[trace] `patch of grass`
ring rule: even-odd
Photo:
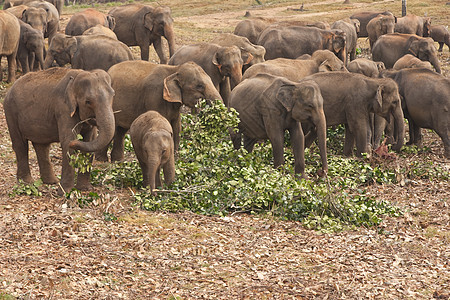
[[[17,298],[9,294],[4,292],[0,292],[0,300],[10,300],[17,299]]]
[[[426,238],[438,238],[444,241],[450,241],[450,232],[446,232],[442,231],[438,228],[433,226],[430,226],[425,229],[425,233],[424,234]]]

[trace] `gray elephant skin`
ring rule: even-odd
[[[326,174],[328,167],[326,149],[326,123],[323,108],[323,100],[319,88],[314,82],[305,80],[298,82],[294,82],[282,77],[278,77],[266,74],[261,74],[244,81],[231,92],[230,106],[236,109],[239,114],[240,121],[237,133],[232,133],[233,145],[238,149],[241,145],[241,138],[244,137],[244,148],[251,153],[257,140],[269,139],[272,145],[275,168],[284,163],[284,134],[287,129],[290,134],[295,162],[295,173],[305,176],[304,145],[304,135],[300,122],[311,120],[316,125],[319,136],[319,146],[322,163],[322,172]]]
[[[75,13],[70,19],[65,29],[65,34],[73,36],[82,35],[86,30],[99,24],[104,26],[114,31],[115,23],[115,19],[111,16],[100,12],[93,8],[89,8],[81,12]]]
[[[179,65],[189,61],[192,61],[201,66],[206,73],[210,76],[214,85],[219,92],[226,106],[228,106],[229,95],[232,88],[241,82],[242,78],[242,71],[243,65],[248,63],[249,61],[244,62],[241,57],[241,50],[236,46],[224,47],[211,43],[198,43],[200,44],[187,45],[180,48],[176,51],[169,61],[169,65]],[[251,60],[250,55],[247,60]]]
[[[274,22],[263,18],[251,18],[253,19],[248,19],[240,21],[236,26],[234,30],[234,34],[240,36],[246,37],[251,43],[256,44],[257,44],[258,38],[261,32],[270,25],[270,24]]]
[[[426,128],[434,130],[442,140],[444,145],[444,156],[450,159],[450,79],[427,69],[419,68],[405,69],[398,71],[384,72],[384,76],[393,78],[399,87],[399,92],[402,97],[402,104],[405,116],[408,120],[410,137],[408,144],[415,144],[421,147],[422,139],[421,128]]]
[[[16,7],[20,5],[28,5],[29,3],[35,1],[33,0],[6,0],[3,5],[3,9],[8,9],[12,7]],[[46,2],[50,3],[55,7],[58,12],[58,15],[61,16],[63,5],[64,7],[64,0],[46,0]]]
[[[443,25],[434,25],[436,26],[431,26],[430,36],[434,41],[439,43],[439,47],[438,51],[442,53],[443,47],[443,45],[446,44],[450,52],[450,34],[447,27]]]
[[[360,74],[341,72],[316,73],[305,78],[316,82],[320,89],[324,101],[323,105],[327,126],[345,124],[346,128],[344,150],[344,155],[351,155],[356,141],[357,156],[361,156],[362,153],[370,153],[369,144],[372,138],[371,114],[374,113],[389,120],[393,114],[398,141],[393,147],[394,151],[399,151],[403,145],[404,135],[404,125],[403,114],[397,85],[392,79],[386,78],[370,78]],[[306,147],[310,145],[316,136],[313,130],[307,134],[305,139]]]
[[[31,8],[40,8],[44,9],[47,15],[46,20],[42,20],[42,16],[34,10],[32,14],[28,8],[23,11],[22,20],[30,25],[34,28],[43,31],[45,38],[48,38],[49,43],[60,28],[60,24],[59,20],[60,16],[57,10],[54,5],[48,2],[44,1],[33,1],[26,4]]]
[[[434,41],[430,38],[425,38],[412,34],[406,34],[395,33],[391,34],[387,34],[380,37],[374,45],[372,49],[373,61],[381,61],[385,64],[386,68],[392,68],[397,60],[406,54],[411,54],[424,61],[429,61],[434,67],[438,73],[441,73],[440,63],[437,55],[437,51],[434,45]]]
[[[110,29],[102,25],[98,24],[95,26],[90,28],[83,32],[83,35],[102,35],[118,40],[116,34]]]
[[[249,68],[243,75],[243,80],[249,78],[254,77],[261,73],[284,77],[293,81],[298,81],[309,75],[319,72],[338,71],[344,71],[345,67],[342,61],[338,58],[329,50],[317,50],[312,55],[310,59],[294,59],[278,58],[260,63]]]
[[[366,76],[376,78],[379,76],[379,72],[385,69],[384,63],[382,62],[375,62],[366,58],[358,58],[350,62],[347,66],[347,68],[349,72],[362,74]]]
[[[155,110],[167,119],[172,126],[175,151],[177,151],[180,139],[181,124],[180,109],[183,104],[193,109],[200,98],[211,100],[217,99],[221,100],[221,96],[215,88],[210,78],[201,67],[192,62],[186,63],[178,66],[160,65],[144,61],[128,61],[113,66],[108,72],[112,79],[112,86],[115,91],[115,95],[112,108],[116,111],[115,118],[115,124],[116,128],[111,155],[111,161],[118,161],[123,159],[124,148],[124,137],[134,120],[143,113],[150,110]],[[95,154],[98,161],[107,161],[107,146],[101,151]]]
[[[414,56],[410,54],[406,54],[398,60],[396,62],[393,67],[394,70],[400,70],[406,68],[426,68],[432,70],[433,70],[431,63],[427,61],[423,61]]]
[[[7,94],[4,103],[4,109],[13,149],[16,155],[17,163],[17,178],[29,183],[33,182],[30,171],[28,160],[28,142],[31,141],[36,151],[42,182],[50,184],[58,182],[53,170],[49,157],[50,143],[60,142],[62,149],[62,169],[60,194],[70,191],[74,185],[74,170],[69,163],[69,155],[74,149],[86,152],[94,152],[105,146],[112,139],[114,132],[114,118],[112,108],[113,91],[109,75],[102,70],[88,71],[59,68],[54,68],[47,70],[28,73],[16,81]],[[79,173],[77,181],[77,189],[90,189],[90,173]],[[92,139],[95,126],[99,129],[96,139]],[[76,140],[76,136],[79,132],[83,137],[83,141]]]
[[[355,19],[356,23],[350,23],[345,20],[340,20],[335,22],[331,25],[331,29],[337,29],[341,30],[345,32],[346,38],[345,51],[350,57],[350,61],[355,59],[356,55],[357,39],[357,35],[359,28],[359,21]]]
[[[12,14],[6,11],[0,11],[0,62],[2,57],[6,56],[8,63],[8,76],[7,81],[11,83],[15,81],[16,63],[16,58],[19,45],[20,35],[20,25],[18,19]],[[3,72],[0,64],[0,81],[3,80]]]
[[[28,24],[20,20],[19,19],[20,27],[20,39],[17,57],[18,57],[20,63],[22,68],[22,73],[25,74],[34,69],[34,65],[35,59],[39,64],[39,65],[43,70],[44,66],[44,38],[42,32],[33,28]]]
[[[266,50],[265,60],[280,58],[289,58],[293,59],[305,54],[311,54],[317,50],[329,50],[335,53],[345,64],[346,62],[346,54],[345,50],[346,40],[345,33],[340,30],[324,30],[312,27],[295,26],[279,27],[268,26],[260,35],[256,44],[262,45]]]
[[[162,185],[160,173],[162,167],[164,174],[164,181],[166,185],[170,185],[174,181],[175,175],[174,145],[172,128],[169,122],[159,113],[155,111],[149,111],[142,114],[132,122],[130,129],[130,137],[138,160],[142,170],[143,178],[143,185],[150,187],[152,194],[156,195],[155,188]]]
[[[371,19],[375,18],[376,17],[381,14],[382,15],[390,16],[394,17],[396,23],[396,18],[391,12],[387,11],[362,11],[364,12],[359,12],[354,14],[350,16],[350,19],[358,19],[360,22],[360,32],[358,33],[358,37],[368,37],[368,33],[366,29],[367,25]]]
[[[73,37],[58,33],[53,39],[50,44],[44,64],[44,68],[50,67],[54,60],[62,67],[69,62],[74,69],[82,69],[86,70],[101,69],[106,71],[112,66],[123,61],[133,60],[134,58],[130,50],[126,45],[119,41],[109,37],[101,35],[86,35]]]
[[[166,64],[168,60],[163,50],[161,37],[163,36],[167,39],[169,48],[169,58],[174,54],[176,46],[173,25],[173,21],[170,8],[162,6],[158,7],[153,7],[140,4],[129,4],[114,8],[108,13],[116,19],[116,24],[114,31],[120,41],[129,46],[139,46],[141,51],[141,59],[148,61],[149,57],[149,46],[153,44],[156,52],[162,64]]]
[[[379,15],[374,18],[370,20],[366,27],[366,28],[368,35],[370,45],[370,49],[372,49],[374,44],[379,37],[385,34],[389,34],[394,33],[395,22],[395,18],[393,16]]]
[[[428,37],[430,36],[431,22],[431,17],[420,17],[412,14],[408,14],[405,16],[397,19],[395,26],[395,32],[409,34],[415,34],[419,36]]]

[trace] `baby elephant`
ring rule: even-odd
[[[166,185],[170,185],[174,180],[175,174],[174,147],[172,127],[167,119],[159,113],[155,111],[148,111],[134,120],[130,128],[130,132],[131,140],[143,174],[143,185],[151,188],[153,195],[156,195],[155,188],[161,186],[160,171],[162,166],[164,173],[164,180]]]

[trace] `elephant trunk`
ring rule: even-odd
[[[175,51],[176,46],[175,42],[175,38],[173,28],[173,24],[165,24],[164,27],[164,35],[167,41],[168,41],[169,51],[170,57],[172,57]]]
[[[399,152],[402,147],[404,143],[405,134],[405,130],[404,117],[402,109],[400,105],[393,111],[394,123],[395,132],[397,139],[396,143],[397,144],[393,145],[393,150]]]
[[[242,81],[242,65],[236,64],[235,65],[231,71],[230,81],[231,87],[231,91],[236,86]]]
[[[35,56],[38,61],[40,66],[43,71],[44,69],[44,52],[45,48],[38,48],[35,52]]]
[[[50,68],[54,60],[54,58],[50,51],[49,52],[48,50],[47,55],[43,64],[43,68],[44,70]]]
[[[429,60],[436,70],[437,73],[441,73],[441,69],[439,59],[438,60],[437,56],[433,56],[429,58],[431,59]]]
[[[156,195],[156,191],[155,193],[154,191],[159,183],[155,181],[157,181],[157,177],[159,178],[159,173],[158,176],[157,176],[157,172],[159,172],[160,162],[159,160],[149,160],[151,161],[147,161],[147,174],[143,174],[144,177],[147,181],[143,183],[150,188],[153,195]]]
[[[163,166],[164,176],[164,181],[167,186],[171,185],[174,182],[175,178],[175,165],[174,156],[172,155],[167,163]]]
[[[328,168],[327,159],[326,132],[327,127],[326,124],[326,119],[323,110],[321,110],[318,114],[316,118],[314,118],[314,122],[316,126],[316,130],[318,138],[318,145],[322,162],[322,170],[327,173]]]
[[[69,145],[72,149],[79,150],[86,152],[93,152],[100,151],[110,143],[114,135],[115,128],[115,124],[113,112],[111,105],[110,107],[96,109],[95,113],[96,119],[96,123],[98,130],[98,136],[94,140],[87,142],[76,140],[72,141]]]

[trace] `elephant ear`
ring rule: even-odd
[[[419,52],[419,42],[420,41],[416,40],[411,43],[409,48],[408,49],[408,53],[413,55],[413,56],[417,57]]]
[[[109,29],[114,30],[116,23],[115,18],[113,16],[109,15],[107,15],[106,20],[107,26],[105,27],[111,28]]]
[[[154,24],[153,11],[148,11],[150,12],[145,13],[143,19],[143,23],[144,27],[151,31],[153,30]]]
[[[377,112],[381,112],[382,110],[382,101],[383,101],[382,97],[382,93],[384,88],[383,85],[379,85],[381,86],[378,86],[375,97],[374,106],[374,111]]]
[[[286,109],[289,113],[291,111],[294,105],[294,98],[293,91],[295,86],[290,84],[284,84],[279,87],[279,88],[276,95],[276,98]]]
[[[24,9],[22,13],[21,20],[26,23],[27,23],[27,14],[26,13],[27,9],[26,9],[25,10]]]
[[[77,109],[78,105],[76,98],[76,90],[74,85],[75,77],[74,76],[70,76],[65,91],[65,96],[66,102],[69,108],[70,113],[70,117],[73,117]]]
[[[249,64],[253,59],[253,55],[249,52],[242,48],[241,47],[241,52],[242,58],[244,62],[243,65]]]
[[[70,56],[72,58],[76,51],[78,47],[77,39],[74,37],[70,36],[66,36],[64,39],[63,46],[66,50]]]
[[[164,79],[163,98],[165,100],[169,102],[177,102],[182,103],[182,92],[179,83],[178,79],[178,75],[179,74],[175,73]]]
[[[219,71],[221,71],[221,68],[222,66],[220,62],[220,55],[217,51],[212,58],[212,63],[218,67]]]

